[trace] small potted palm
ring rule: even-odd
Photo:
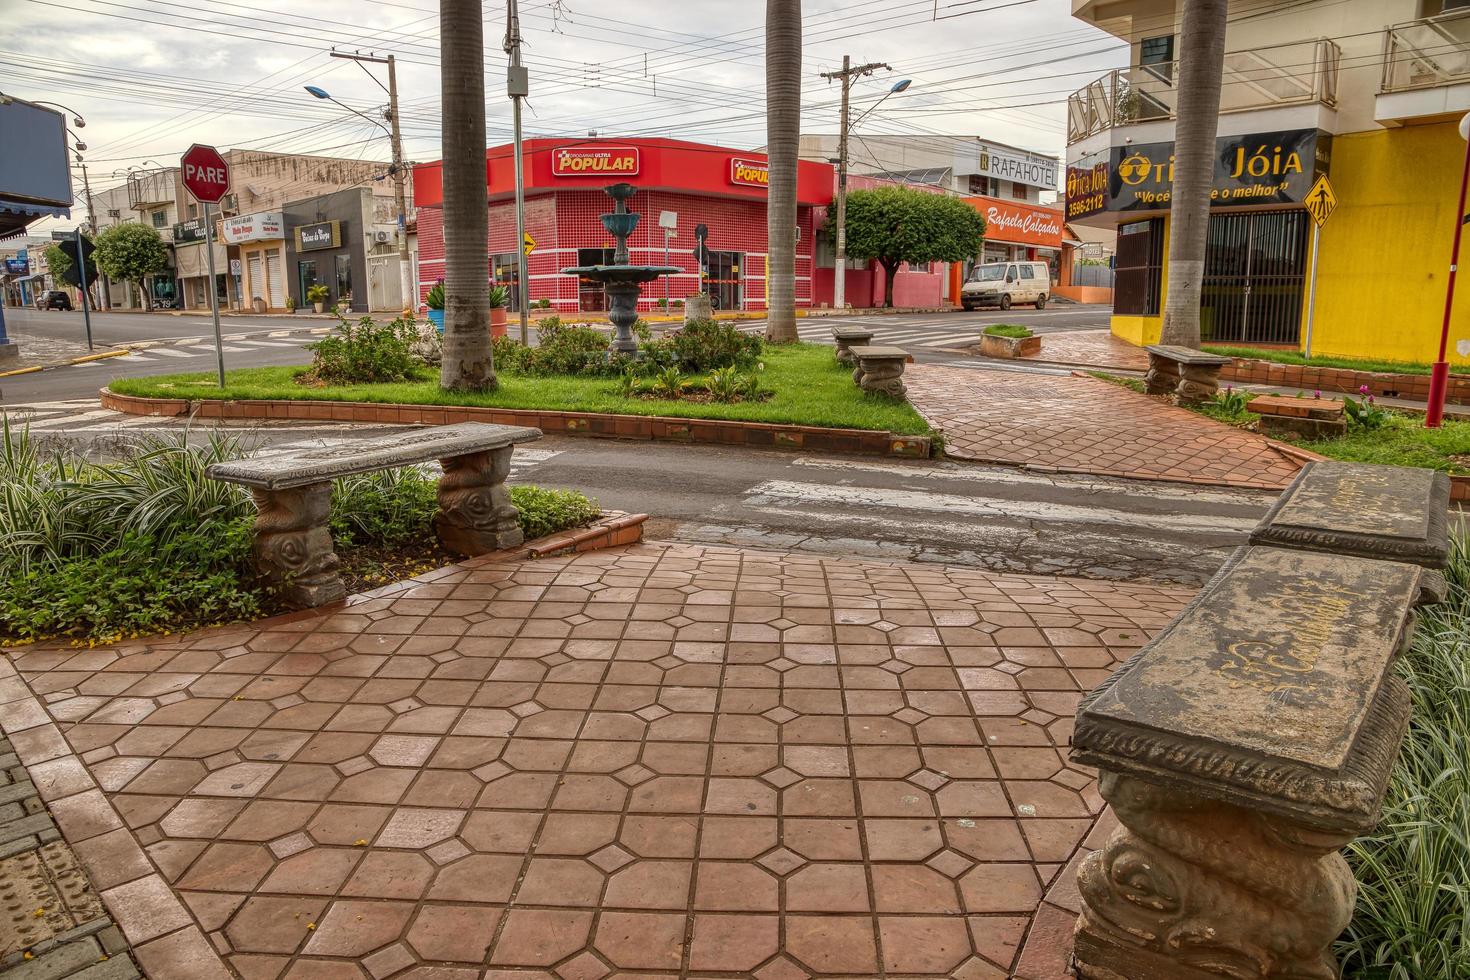
[[[509,294],[505,286],[492,284],[489,291],[490,319],[490,337],[501,337],[507,335],[507,305]]]
[[[329,294],[328,288],[323,284],[318,283],[310,286],[307,290],[306,297],[308,301],[312,303],[314,311],[319,314],[324,312],[324,306]]]
[[[445,301],[444,282],[441,277],[427,293],[425,299],[425,304],[427,308],[427,317],[441,335],[444,331],[444,321],[445,317],[444,306]]]

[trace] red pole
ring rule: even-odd
[[[1432,368],[1430,388],[1424,426],[1437,429],[1442,423],[1446,397],[1449,366],[1446,359],[1458,259],[1466,208],[1467,186],[1470,182],[1470,140],[1467,140],[1452,249],[1438,357]]]

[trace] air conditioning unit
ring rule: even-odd
[[[390,242],[393,236],[391,232],[382,230],[374,231],[374,238],[375,242],[381,244]]]

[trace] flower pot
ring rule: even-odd
[[[503,307],[491,307],[490,312],[490,334],[492,338],[507,336],[507,310]]]
[[[313,306],[315,313],[320,314],[324,312],[324,302],[314,302]]]
[[[982,334],[980,349],[982,356],[1011,359],[1021,357],[1035,356],[1040,353],[1042,341],[1039,336],[1016,338],[987,335]]]
[[[431,309],[427,310],[427,317],[441,336],[444,332],[444,325],[445,311],[442,309]]]

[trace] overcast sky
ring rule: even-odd
[[[20,98],[60,102],[81,113],[93,192],[118,183],[127,166],[174,165],[189,143],[388,160],[388,140],[379,128],[339,106],[312,98],[301,86],[313,83],[368,116],[378,116],[387,96],[358,64],[329,57],[331,48],[396,54],[406,154],[416,161],[439,157],[438,12],[434,0],[256,0],[0,0],[0,91]],[[835,132],[837,88],[819,77],[850,54],[856,62],[887,62],[893,66],[854,88],[855,116],[902,77],[914,82],[863,120],[861,134],[976,135],[1058,156],[1065,150],[1065,96],[1107,69],[1126,63],[1126,45],[1069,17],[1069,0],[805,0],[804,7],[803,133]],[[525,123],[527,136],[658,135],[750,148],[764,144],[763,3],[720,0],[623,0],[619,3],[531,0],[520,9],[532,93]],[[510,108],[504,97],[504,4],[484,4],[490,144],[509,140]],[[32,230],[71,226],[48,221]]]

